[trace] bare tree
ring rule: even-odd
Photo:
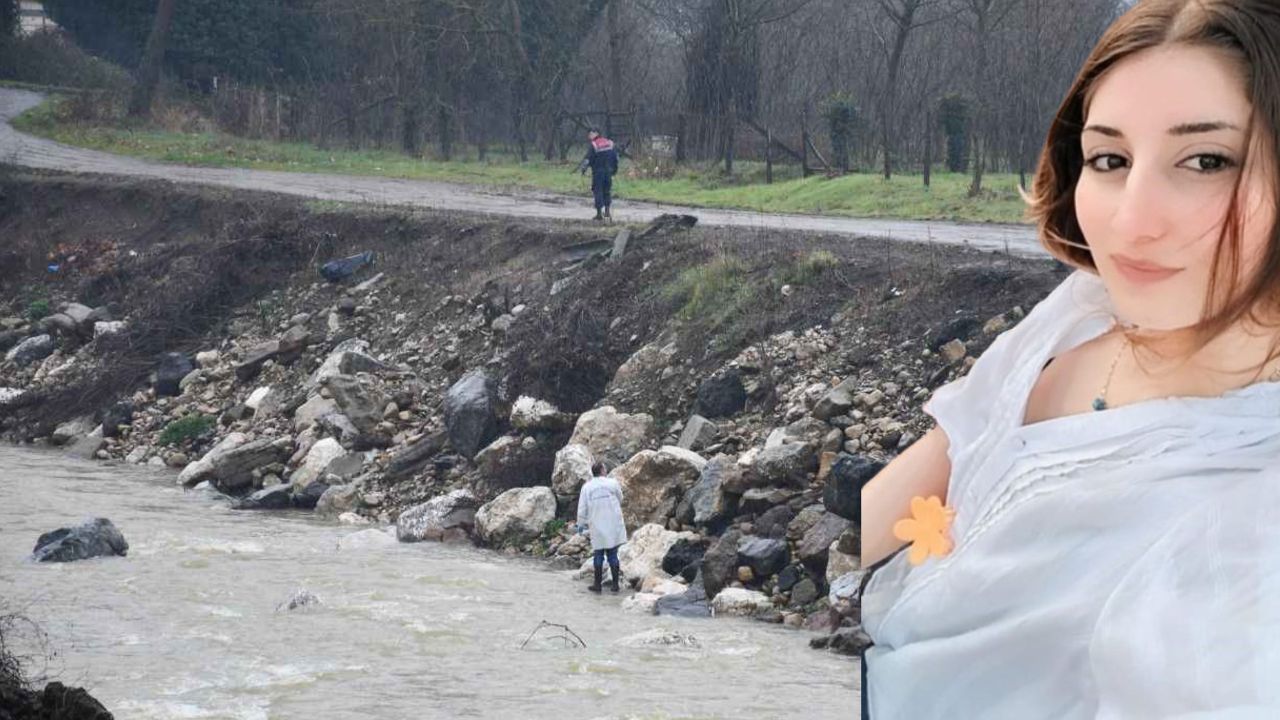
[[[176,0],[157,0],[156,13],[137,75],[137,81],[133,91],[129,106],[129,115],[136,117],[144,116],[150,113],[155,92],[160,80],[163,62],[166,51]]]

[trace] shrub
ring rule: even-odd
[[[215,420],[212,416],[201,414],[192,414],[169,423],[161,432],[158,441],[161,445],[177,445],[189,440],[193,440],[203,437],[211,432],[215,424]]]

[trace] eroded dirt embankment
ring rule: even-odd
[[[621,228],[311,204],[295,198],[136,181],[35,174],[9,169],[0,176],[0,428],[11,441],[65,444],[91,458],[173,466],[187,485],[206,482],[249,507],[312,507],[352,522],[400,520],[401,539],[463,539],[577,562],[586,548],[556,520],[571,520],[581,460],[568,446],[609,461],[628,488],[628,526],[651,527],[623,570],[647,597],[679,594],[681,572],[709,596],[734,585],[733,609],[829,631],[854,622],[858,483],[929,427],[919,408],[933,388],[964,372],[974,357],[1062,279],[1052,265],[963,249],[783,232],[664,225],[632,227],[622,252]],[[368,250],[376,261],[340,283],[321,278],[319,264]],[[418,524],[405,523],[402,512],[453,494]]]

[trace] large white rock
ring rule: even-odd
[[[298,407],[294,414],[294,426],[295,432],[301,432],[311,427],[322,418],[328,415],[339,412],[338,404],[333,400],[324,398],[319,395],[315,395]]]
[[[561,412],[557,407],[546,401],[524,396],[520,396],[512,406],[510,418],[511,425],[516,429],[529,431],[534,430],[563,430],[573,425],[574,416]]]
[[[558,498],[572,498],[579,494],[581,487],[592,478],[591,468],[594,460],[590,450],[585,445],[569,444],[557,451],[555,458],[552,479],[552,488]]]
[[[647,414],[620,414],[613,406],[604,406],[580,415],[569,443],[587,446],[594,456],[616,464],[624,461],[648,445],[654,436],[655,430],[653,417]]]
[[[442,540],[446,531],[457,528],[467,532],[474,526],[477,509],[480,504],[469,489],[463,488],[430,499],[426,502],[408,509],[399,515],[396,525],[396,536],[400,542],[417,542],[425,540]]]
[[[743,588],[734,588],[730,587],[723,590],[715,596],[711,604],[714,615],[723,615],[750,616],[772,609],[773,604],[769,597],[760,592]]]
[[[290,477],[290,482],[295,491],[300,491],[318,479],[332,461],[346,454],[340,443],[334,438],[325,438],[312,445],[303,461]]]
[[[627,544],[623,545],[618,552],[622,575],[628,582],[638,583],[656,571],[661,571],[662,562],[669,550],[679,539],[684,538],[692,541],[697,537],[694,533],[669,531],[659,524],[649,524],[641,527],[633,532]]]
[[[337,546],[340,551],[349,551],[380,548],[392,546],[397,544],[393,529],[388,528],[371,528],[349,534],[339,539]]]
[[[635,455],[615,471],[614,476],[621,486],[625,500],[623,507],[624,518],[628,527],[635,527],[649,523],[665,524],[674,514],[680,501],[697,482],[706,461],[695,453],[672,446],[665,446],[658,451],[644,450]]]
[[[517,488],[506,491],[480,508],[475,517],[476,530],[481,540],[492,547],[526,544],[541,535],[547,523],[555,519],[556,507],[555,495],[549,487],[541,486],[526,488]]]
[[[185,466],[178,477],[177,484],[187,487],[192,487],[202,482],[212,480],[214,476],[214,460],[219,456],[248,442],[248,436],[239,432],[232,432],[221,440],[200,459]]]

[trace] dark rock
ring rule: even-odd
[[[287,330],[278,340],[278,352],[277,361],[283,364],[290,364],[294,362],[300,357],[310,341],[310,333],[306,328],[300,325],[295,325]]]
[[[740,371],[734,367],[721,373],[708,378],[701,383],[698,389],[694,412],[706,418],[732,417],[744,409],[747,397]]]
[[[704,554],[701,565],[702,582],[707,596],[713,598],[736,577],[738,553],[738,545],[742,536],[735,530],[727,530]]]
[[[853,408],[854,402],[853,397],[857,384],[855,379],[847,379],[827,393],[814,407],[812,414],[817,419],[827,421],[835,417],[843,415]]]
[[[855,522],[860,522],[860,491],[883,468],[884,464],[866,457],[841,453],[837,458],[825,483],[823,495],[823,502],[828,511]]]
[[[968,339],[982,327],[983,322],[977,315],[966,313],[954,317],[945,323],[928,338],[928,347],[932,352],[937,352],[945,345],[953,340],[959,340],[964,341]]]
[[[662,570],[672,576],[681,576],[688,582],[692,582],[696,575],[707,550],[707,543],[692,541],[682,538],[675,542],[664,557],[662,563]]]
[[[132,401],[125,400],[113,404],[104,411],[100,419],[102,426],[102,433],[104,437],[111,438],[118,437],[120,427],[131,424],[135,410]]]
[[[260,490],[232,504],[232,509],[241,510],[277,510],[290,508],[292,503],[290,486],[285,482],[277,485]]]
[[[809,643],[812,649],[828,649],[843,655],[860,656],[872,643],[868,635],[859,626],[840,630],[829,636],[812,638]]]
[[[172,352],[162,354],[156,376],[155,389],[157,396],[177,396],[182,393],[179,384],[181,380],[194,370],[195,366],[191,358],[183,353]]]
[[[758,516],[755,522],[756,531],[759,536],[774,539],[786,539],[788,527],[797,514],[787,505],[779,505],[768,510]]]
[[[784,592],[790,591],[803,577],[802,569],[794,565],[789,565],[778,574],[777,589]]]
[[[83,688],[68,687],[57,681],[48,683],[42,691],[28,690],[9,682],[0,682],[0,718],[7,720],[113,720],[113,715]]]
[[[447,437],[445,433],[437,433],[427,436],[404,448],[397,452],[388,463],[384,472],[385,477],[392,480],[397,480],[405,478],[415,473],[424,466],[443,449]]]
[[[791,591],[791,601],[793,605],[802,606],[807,605],[817,600],[819,593],[816,583],[810,578],[806,577],[798,582]]]
[[[313,510],[329,486],[322,482],[317,481],[311,483],[300,491],[294,492],[291,498],[293,507],[306,510]]]
[[[225,426],[241,421],[254,415],[254,411],[243,403],[237,403],[224,411],[218,421]]]
[[[344,297],[338,300],[337,305],[336,305],[338,312],[348,316],[354,315],[357,305],[356,301],[350,297]]]
[[[753,514],[760,514],[773,507],[785,504],[799,493],[794,490],[789,490],[773,487],[753,488],[743,493],[739,504],[739,512]]]
[[[703,584],[695,577],[688,590],[682,593],[664,596],[655,603],[655,614],[662,616],[695,617],[708,617],[712,614],[709,601],[709,594]]]
[[[41,535],[38,539],[34,549],[32,559],[38,562],[68,562],[102,556],[127,555],[128,545],[120,532],[108,518],[94,518],[74,527],[58,529]]]
[[[800,560],[817,573],[825,572],[830,546],[852,527],[852,521],[827,511],[804,535],[797,549]]]
[[[27,336],[25,332],[18,330],[6,330],[0,332],[0,352],[7,352]]]
[[[723,479],[735,469],[735,464],[723,458],[712,459],[704,466],[696,483],[685,495],[676,511],[676,518],[685,524],[691,524],[706,528],[713,534],[720,532],[737,510],[737,497],[726,492]]]
[[[55,347],[52,337],[46,333],[24,339],[8,351],[5,358],[20,367],[24,367],[46,358],[53,353]]]
[[[292,442],[284,439],[278,440],[264,438],[243,444],[220,453],[212,460],[212,475],[211,484],[221,492],[236,495],[241,494],[254,485],[253,471],[284,459],[288,457]]]
[[[235,375],[239,381],[245,382],[257,376],[266,362],[274,359],[280,354],[280,342],[272,340],[254,346],[248,350],[243,359],[235,368]]]
[[[444,418],[450,442],[456,451],[468,458],[474,457],[478,451],[497,437],[498,431],[496,406],[497,402],[497,384],[481,371],[474,371],[464,376],[447,391],[444,402]]]
[[[556,457],[556,444],[543,439],[503,436],[488,445],[477,454],[474,461],[480,473],[479,492],[487,496],[493,496],[508,489],[541,485],[550,485]]]
[[[785,540],[748,536],[742,538],[738,544],[737,566],[745,565],[751,568],[756,578],[767,578],[784,569],[790,560],[790,555],[788,546]]]

